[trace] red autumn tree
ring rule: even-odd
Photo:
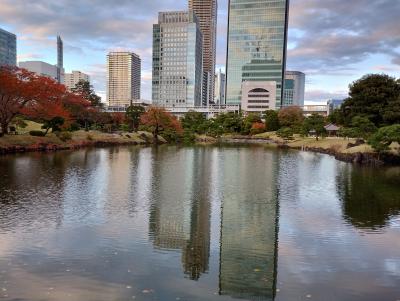
[[[141,117],[141,123],[146,126],[150,128],[153,134],[154,143],[158,144],[158,135],[164,130],[172,130],[180,134],[184,131],[178,119],[164,109],[157,107],[150,107]]]
[[[52,79],[47,77],[39,76],[38,80],[40,84],[36,88],[36,89],[40,96],[27,104],[19,111],[24,115],[28,117],[39,121],[44,122],[51,120],[56,117],[62,117],[65,121],[64,127],[71,123],[72,117],[66,106],[66,102],[69,97],[73,97],[66,90],[65,86],[57,83]]]
[[[8,133],[8,125],[17,114],[22,114],[35,119],[46,121],[53,119],[55,117],[60,117],[67,121],[71,121],[71,116],[67,108],[67,104],[84,104],[85,101],[77,95],[67,92],[65,86],[57,83],[52,79],[42,76],[37,75],[24,69],[20,69],[15,67],[0,67],[0,121],[1,129],[0,136]]]
[[[254,124],[253,122],[250,133],[253,135],[259,134],[265,132],[265,124],[261,122],[255,122]]]
[[[29,103],[41,98],[40,91],[38,88],[39,81],[38,76],[33,73],[26,70],[12,67],[0,67],[0,127],[1,125],[0,137],[8,133],[8,126],[15,116],[21,112],[19,111]]]

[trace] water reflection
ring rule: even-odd
[[[210,153],[203,149],[190,149],[177,151],[176,155],[180,158],[178,164],[171,164],[166,156],[171,155],[164,148],[154,149],[157,162],[154,172],[164,177],[154,177],[160,180],[153,185],[152,193],[154,200],[150,213],[150,235],[156,248],[182,251],[182,263],[184,272],[191,280],[198,280],[202,274],[208,271],[210,247],[210,216],[209,185],[211,176],[210,169]]]
[[[340,173],[338,177],[338,192],[341,196],[343,204],[343,213],[346,220],[359,229],[372,230],[378,230],[387,226],[392,217],[400,215],[400,195],[398,194],[400,183],[400,170],[396,168],[379,170],[379,171],[368,168],[353,168],[347,165],[347,168]]]
[[[397,300],[400,296],[400,257],[398,251],[400,247],[400,169],[377,169],[360,168],[338,162],[328,156],[297,152],[271,150],[256,146],[241,147],[209,147],[111,148],[49,154],[34,154],[0,157],[0,299],[40,301],[67,300],[185,300],[189,301],[268,300],[307,300],[309,295],[315,300]]]
[[[221,224],[221,247],[220,270],[220,294],[248,300],[274,300],[275,296],[276,280],[278,209],[276,185],[277,166],[278,160],[276,154],[253,151],[252,155],[241,158],[244,154],[238,152],[237,164],[225,165],[225,187],[235,186],[241,187],[240,192],[229,194],[223,200]],[[250,176],[257,167],[258,162],[263,162],[262,172],[256,177]],[[240,169],[241,177],[237,176]]]

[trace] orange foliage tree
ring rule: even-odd
[[[154,143],[158,144],[158,135],[163,131],[167,130],[171,130],[181,135],[183,132],[182,126],[177,118],[162,108],[156,107],[150,107],[141,117],[141,123],[146,126],[150,128],[153,134]]]
[[[301,129],[304,119],[303,112],[302,108],[295,106],[289,106],[291,107],[286,107],[281,109],[278,114],[279,122],[282,127],[287,127],[291,128],[296,131],[298,131]]]

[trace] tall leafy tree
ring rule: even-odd
[[[80,80],[71,91],[79,95],[90,102],[92,107],[103,107],[103,103],[101,101],[101,97],[98,96],[95,92],[92,85],[87,81],[83,80]]]
[[[320,115],[315,113],[305,119],[303,125],[303,131],[305,134],[309,134],[310,132],[314,132],[316,137],[317,142],[319,138],[319,137],[325,133],[326,133],[326,131],[324,127],[325,123],[325,119],[324,117]]]
[[[143,106],[131,105],[133,106],[129,106],[126,111],[126,118],[128,121],[130,125],[130,130],[133,131],[137,132],[140,124],[140,120],[141,116],[145,113],[145,109]]]
[[[280,126],[278,114],[278,112],[274,110],[267,110],[264,114],[263,118],[264,117],[266,125],[266,130],[269,131],[275,131],[279,130]]]
[[[279,122],[282,127],[288,127],[295,131],[295,132],[299,132],[301,130],[303,121],[304,120],[303,111],[300,107],[294,106],[289,106],[291,107],[286,107],[281,109],[278,114]]]
[[[400,82],[394,78],[383,74],[369,74],[354,82],[350,86],[349,98],[347,98],[341,108],[342,112],[345,117],[345,125],[349,126],[352,120],[356,116],[361,116],[366,117],[378,127],[379,127],[385,124],[391,124],[400,121],[400,113],[394,112],[395,107],[400,107],[399,101],[400,91]]]

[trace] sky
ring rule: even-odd
[[[152,24],[157,22],[158,11],[187,10],[187,0],[116,0],[112,1],[96,0],[60,0],[56,1],[44,0],[29,1],[29,6],[26,0],[0,0],[0,27],[17,34],[18,61],[33,60],[42,60],[56,65],[56,35],[60,34],[64,41],[64,66],[67,72],[78,70],[89,74],[97,93],[105,98],[106,80],[106,56],[109,51],[122,50],[133,51],[142,57],[142,99],[151,100]],[[348,85],[368,73],[385,73],[400,79],[400,28],[399,24],[400,0],[291,0],[290,5],[288,52],[287,69],[306,72],[306,103],[325,103],[327,99],[347,97]],[[219,0],[217,46],[217,69],[225,69],[227,18],[228,0]]]

